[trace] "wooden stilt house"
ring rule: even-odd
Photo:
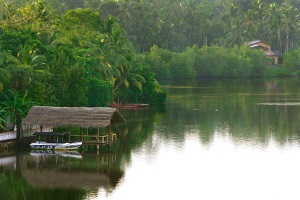
[[[100,145],[109,145],[116,141],[117,137],[115,133],[111,133],[111,125],[117,123],[124,123],[126,119],[124,119],[116,108],[102,107],[61,107],[39,106],[33,106],[30,110],[27,116],[23,119],[22,124],[23,127],[32,127],[30,126],[40,127],[39,131],[43,131],[43,128],[47,128],[70,127],[77,127],[82,129],[81,133],[76,135],[69,133],[69,140],[76,141],[82,141],[84,149],[84,145],[96,145],[98,150]],[[93,128],[97,129],[96,135],[92,135],[84,133],[83,129],[88,129]],[[107,135],[100,135],[100,129],[106,129]]]

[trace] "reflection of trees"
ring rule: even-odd
[[[121,114],[126,120],[126,124],[122,124],[117,127],[118,137],[118,142],[116,150],[117,155],[123,158],[123,159],[117,159],[117,162],[121,162],[124,158],[127,163],[130,159],[132,150],[139,148],[147,139],[151,140],[153,133],[154,129],[154,125],[160,121],[165,111],[163,107],[161,107],[156,109],[152,108],[143,110],[120,110]],[[118,163],[121,165],[123,163]]]
[[[297,85],[297,80],[290,79],[284,80],[244,80],[236,79],[234,80],[207,80],[196,83],[189,83],[184,87],[166,87],[169,102],[166,115],[162,121],[161,126],[167,128],[163,131],[169,134],[162,135],[166,140],[174,138],[179,142],[183,141],[189,125],[195,127],[199,133],[200,140],[204,143],[209,143],[217,132],[224,134],[229,134],[232,139],[239,141],[246,141],[264,143],[268,142],[272,138],[280,143],[284,143],[293,140],[293,138],[298,138],[300,126],[298,121],[300,107],[292,106],[268,106],[256,105],[256,103],[264,102],[293,101],[299,101],[293,88]]]
[[[22,177],[17,176],[13,170],[11,170],[4,173],[0,174],[0,186],[1,198],[6,199],[24,199],[24,197],[29,190],[29,188],[27,184],[26,185],[26,180]]]

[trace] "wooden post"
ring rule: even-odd
[[[71,134],[70,129],[69,127],[68,136],[68,141],[70,144],[70,140]]]
[[[111,138],[111,125],[109,125],[109,137],[108,141],[109,139],[108,144],[108,150],[110,148]]]
[[[83,136],[83,131],[81,127],[80,130],[81,137],[82,147],[82,155],[84,153],[84,149]]]
[[[97,155],[99,155],[99,127],[97,127],[97,135],[96,139],[97,143],[96,147],[97,149]]]

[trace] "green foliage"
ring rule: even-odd
[[[50,86],[51,82],[50,82],[52,74],[47,70],[36,70],[38,71],[33,71],[32,76],[29,87],[28,88],[28,98],[34,100],[35,102],[39,102],[40,105],[48,105],[50,101],[51,97],[49,90],[50,90]]]
[[[181,53],[174,53],[172,56],[172,58],[169,63],[172,78],[195,78],[196,76],[196,72],[194,68],[193,67],[195,60],[196,55],[192,48],[187,48],[186,51],[185,51]]]
[[[148,87],[147,76],[151,76],[138,67],[146,64],[158,79],[208,77],[243,77],[264,76],[273,74],[267,70],[268,61],[261,51],[250,49],[244,46],[248,41],[260,38],[272,45],[272,49],[288,50],[296,47],[298,42],[296,25],[299,19],[295,2],[269,3],[257,1],[249,2],[242,0],[233,2],[228,0],[222,1],[186,1],[182,2],[166,1],[93,1],[79,1],[74,4],[76,9],[70,9],[69,1],[59,5],[48,0],[42,1],[23,1],[17,4],[17,0],[2,2],[0,9],[2,16],[0,20],[1,27],[0,34],[0,70],[6,73],[8,78],[1,79],[2,90],[14,89],[24,94],[27,90],[29,99],[36,99],[40,104],[47,105],[82,106],[91,104],[89,88],[97,86],[91,84],[98,80],[97,88],[106,88],[107,84],[113,85],[114,100],[121,99],[127,102],[141,100],[140,95],[146,93],[155,93],[155,87]],[[297,74],[298,69],[296,55],[286,55],[285,66],[293,73]],[[135,48],[142,52],[151,51],[144,54],[144,59],[137,60]],[[109,95],[102,103],[91,103],[95,105],[105,104],[110,100]],[[291,37],[286,41],[287,35]],[[150,85],[155,85],[153,80]]]
[[[151,71],[152,71],[156,74],[158,79],[167,79],[171,78],[171,70],[169,65],[168,64],[169,61],[171,60],[172,56],[171,52],[169,51],[158,48],[158,46],[154,45],[154,46],[150,48],[150,51],[147,55],[146,53],[145,61],[150,67]]]
[[[61,22],[59,24],[59,28],[58,37],[55,43],[60,43],[80,47],[87,47],[92,46],[93,41],[96,39],[99,34],[99,32],[103,30],[103,23],[100,18],[99,14],[88,9],[81,9],[79,8],[74,10],[68,10],[66,14],[62,18]]]
[[[108,106],[108,105],[112,100],[112,94],[113,88],[111,84],[109,82],[93,78],[89,80],[87,92],[88,106],[93,107],[103,107]]]
[[[258,49],[252,49],[246,46],[244,46],[237,49],[236,49],[240,55],[245,59],[249,61],[249,67],[250,71],[249,72],[249,76],[257,76],[261,77],[264,76],[269,62],[269,59],[265,56],[263,51]]]
[[[173,52],[181,52],[189,46],[196,45],[200,47],[215,45],[225,46],[232,49],[235,45],[242,46],[252,40],[261,39],[271,44],[273,48],[283,52],[286,47],[286,39],[289,34],[292,39],[291,46],[299,43],[297,24],[299,21],[299,2],[286,0],[278,1],[274,0],[266,1],[224,0],[198,1],[190,0],[181,2],[179,1],[155,1],[145,0],[147,1],[110,0],[99,2],[100,1],[88,0],[84,6],[98,12],[104,17],[113,16],[119,21],[121,27],[125,29],[134,45],[141,53],[147,52],[155,45]]]
[[[0,106],[0,131],[1,129],[5,130],[5,126],[4,128],[3,124],[7,123],[5,119],[4,118],[6,111],[2,108]]]
[[[288,52],[284,55],[284,66],[290,70],[290,71],[295,73],[296,72],[300,71],[300,50],[292,50]]]
[[[286,67],[282,65],[278,65],[276,66],[267,68],[266,75],[268,77],[288,77],[294,74]]]
[[[31,188],[28,184],[26,179],[22,176],[19,175],[17,171],[16,173],[14,170],[7,170],[7,172],[5,173],[1,173],[0,176],[0,191],[2,195],[1,196],[2,199],[13,200],[21,199],[26,200],[26,199],[30,199],[33,197],[27,197],[31,190]]]
[[[5,110],[5,117],[10,116],[10,119],[11,123],[16,124],[20,124],[20,122],[21,118],[25,117],[31,106],[35,104],[35,103],[26,99],[27,95],[27,92],[22,98],[19,93],[18,91],[14,92],[10,90],[9,89],[8,94],[4,94],[4,102],[3,100],[0,104],[1,105],[3,110]]]
[[[0,21],[1,27],[12,28],[21,27],[32,30],[40,35],[47,33],[61,32],[59,37],[55,41],[64,40],[65,44],[82,45],[89,46],[91,37],[95,39],[98,33],[102,33],[99,28],[103,24],[96,22],[111,16],[116,18],[136,48],[142,53],[149,51],[152,46],[157,45],[162,48],[175,52],[181,52],[189,46],[197,45],[201,48],[205,46],[218,45],[232,48],[236,45],[241,46],[252,40],[261,39],[272,45],[273,48],[283,52],[287,50],[287,43],[289,43],[289,48],[299,46],[299,42],[297,25],[300,19],[299,10],[300,6],[297,0],[284,0],[252,1],[238,0],[234,1],[230,0],[203,0],[201,1],[189,0],[183,2],[166,0],[167,1],[158,0],[154,1],[146,0],[142,1],[124,0],[107,0],[103,1],[89,0],[78,0],[74,1],[70,0],[45,0],[41,1],[29,0],[17,0],[3,1],[0,7],[2,17]],[[293,41],[286,41],[287,36],[291,37]]]
[[[20,35],[17,31],[11,30],[1,30],[0,39],[0,46],[1,50],[6,50],[10,51],[12,55],[16,57],[18,53],[21,49],[22,45],[22,43]]]
[[[11,89],[19,91],[21,93],[25,93],[27,90],[30,84],[32,75],[32,69],[26,66],[12,65],[8,65],[3,69],[7,70],[10,75],[10,87],[6,89]]]
[[[143,89],[140,94],[140,99],[139,97],[138,102],[141,102],[151,104],[162,104],[166,102],[166,92],[159,84],[156,80],[155,78],[155,74],[153,72],[152,73],[148,67],[141,67],[141,74],[144,78],[145,76],[145,85],[144,83]]]
[[[230,49],[218,46],[206,47],[199,48],[195,46],[186,49],[183,53],[173,53],[166,50],[162,50],[155,46],[154,46],[149,54],[146,54],[145,61],[158,76],[158,78],[164,79],[169,78],[186,78],[205,77],[241,77],[264,76],[268,64],[268,60],[262,51],[248,48],[244,46],[240,47],[235,47]],[[170,74],[170,76],[163,76],[167,70]]]
[[[98,13],[88,9],[78,8],[69,10],[60,16],[53,14],[55,10],[61,13],[67,7],[50,7],[55,5],[49,1],[27,1],[17,2],[13,0],[9,2],[2,2],[0,9],[2,16],[0,20],[1,27],[0,32],[0,91],[12,90],[23,94],[28,92],[28,97],[38,102],[42,105],[65,106],[108,106],[114,94],[120,98],[124,98],[117,95],[120,88],[134,88],[142,91],[146,81],[136,66],[141,65],[136,60],[133,46],[129,41],[126,34],[115,18],[110,16],[103,20]],[[80,8],[84,4],[78,4]]]
[[[72,66],[71,64],[73,61],[72,52],[69,51],[69,49],[61,49],[61,50],[52,64],[50,68],[50,73],[52,74],[50,82],[51,83],[50,87],[51,97],[50,102],[47,103],[51,105],[64,106],[85,106],[87,103],[87,99],[85,95],[86,93],[86,83],[87,81],[85,71],[83,67],[76,65]]]
[[[10,72],[9,74],[8,70],[1,68],[0,69],[0,95],[4,88],[4,85],[7,85],[10,81],[10,77],[11,79]]]
[[[115,98],[115,101],[119,103],[136,103],[157,104],[162,104],[166,102],[166,93],[165,91],[158,83],[154,78],[155,74],[149,70],[149,68],[145,66],[141,66],[137,69],[137,73],[144,77],[145,81],[143,84],[142,90],[141,90],[133,85],[129,85],[126,89],[125,85],[122,85],[118,91]]]

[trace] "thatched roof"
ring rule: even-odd
[[[116,108],[102,107],[60,107],[38,106],[33,106],[30,110],[27,116],[22,120],[22,125],[29,126],[34,126],[34,125],[46,127],[57,127],[72,126],[85,128],[89,128],[106,127],[113,123],[120,122],[122,123],[126,121],[124,119],[121,115]]]

